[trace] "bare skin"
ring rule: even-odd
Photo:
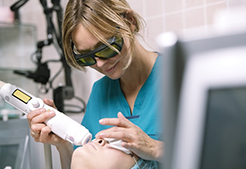
[[[73,154],[71,166],[71,169],[82,169],[80,168],[87,169],[99,169],[97,168],[104,169],[127,169],[132,168],[135,164],[135,162],[132,156],[121,151],[110,147],[108,142],[103,139],[96,139],[91,142],[83,146],[76,149]],[[138,160],[138,156],[134,156],[135,159]]]

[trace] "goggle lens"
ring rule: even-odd
[[[95,56],[96,57],[103,59],[108,59],[117,55],[118,54],[116,51],[105,45],[102,45],[97,48],[94,50],[90,52],[81,54],[77,51],[76,47],[72,44],[73,52],[77,62],[80,66],[90,66],[97,63],[96,62]],[[121,37],[114,37],[110,38],[109,41],[108,41],[110,45],[119,51],[121,51],[122,47],[124,43],[123,38]]]
[[[108,47],[99,52],[95,53],[96,56],[100,58],[106,59],[116,56],[118,53],[112,49]],[[114,44],[112,46],[118,50],[120,51],[120,47]]]
[[[81,66],[90,66],[96,63],[95,59],[91,57],[84,57],[86,58],[82,58],[78,60],[77,59],[77,63]]]

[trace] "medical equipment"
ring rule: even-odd
[[[22,89],[8,83],[3,83],[5,82],[0,81],[0,96],[2,96],[5,101],[19,110],[26,114],[27,114],[31,111],[41,108],[43,108],[47,110],[48,111],[54,111],[56,115],[50,119],[44,122],[48,125],[47,126],[51,127],[52,132],[53,132],[63,139],[68,141],[76,145],[83,145],[87,143],[91,140],[92,136],[91,134],[86,128],[70,118],[57,110],[45,104],[41,99],[34,96],[30,94]]]
[[[165,161],[160,169],[210,169],[233,168],[241,169],[245,168],[245,149],[246,141],[245,132],[246,116],[245,112],[246,108],[245,104],[246,96],[246,67],[246,32],[244,31],[214,34],[216,32],[212,29],[205,34],[199,33],[200,36],[192,37],[192,35],[188,36],[178,36],[164,33],[161,37],[162,52],[163,62],[163,85],[162,83],[163,101],[162,109],[163,115],[163,140],[165,140],[165,157],[161,160]]]
[[[24,69],[16,68],[14,71],[15,74],[20,75],[33,80],[37,83],[41,84],[39,88],[38,92],[43,94],[48,93],[51,88],[53,95],[53,100],[55,104],[58,111],[66,113],[80,113],[85,112],[86,106],[85,101],[81,98],[75,95],[73,83],[72,78],[72,70],[70,66],[66,62],[62,44],[62,36],[61,32],[63,16],[63,11],[62,6],[60,0],[51,0],[51,4],[46,0],[40,0],[40,3],[42,6],[46,21],[46,38],[37,42],[37,44],[35,40],[36,46],[36,51],[31,54],[30,59],[32,62],[24,65],[33,65],[33,63],[36,65],[36,69],[31,69],[24,67]],[[43,60],[43,50],[45,47],[53,45],[58,55],[60,56],[59,59],[53,59]],[[19,0],[9,8],[15,13],[15,20],[20,22],[19,13],[20,8],[26,4],[28,0]],[[52,73],[53,70],[49,68],[49,63],[61,63],[59,69],[56,73]],[[58,76],[62,71],[64,74],[64,81],[58,83],[57,82],[58,86],[53,86],[53,83]],[[65,102],[65,100],[71,100],[71,99],[79,101],[82,105]],[[20,53],[21,57],[26,54]],[[29,60],[22,61],[25,63],[29,61]],[[54,19],[53,16],[57,16]],[[55,15],[52,14],[55,13]]]
[[[109,144],[110,147],[117,149],[121,151],[122,151],[127,154],[131,154],[131,151],[123,147],[122,148],[121,142],[122,144],[122,140],[120,140],[109,138],[104,138]]]

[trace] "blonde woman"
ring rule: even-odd
[[[75,68],[82,70],[86,67],[92,68],[105,75],[102,79],[98,80],[94,85],[88,102],[86,112],[82,124],[91,132],[93,136],[99,139],[106,138],[113,138],[123,140],[122,146],[128,149],[142,159],[156,161],[160,161],[163,153],[163,144],[160,140],[161,130],[159,110],[160,100],[158,97],[161,67],[161,57],[158,57],[158,53],[146,50],[139,42],[136,36],[140,30],[143,20],[135,11],[133,11],[125,0],[69,0],[66,8],[63,26],[63,46],[67,62]],[[45,142],[55,145],[59,151],[63,168],[69,168],[73,151],[72,147],[69,143],[50,133],[50,129],[41,122],[45,121],[55,115],[51,112],[42,112],[42,108],[27,115],[32,133],[36,133],[34,137],[36,141]],[[44,100],[48,104],[54,106],[53,102],[49,100]]]

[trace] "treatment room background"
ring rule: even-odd
[[[146,28],[141,33],[143,36],[144,40],[140,39],[144,46],[148,48],[149,50],[158,51],[159,49],[155,39],[163,32],[169,31],[173,31],[177,33],[183,33],[195,31],[197,28],[202,29],[205,33],[211,25],[216,23],[216,14],[221,10],[230,9],[234,4],[229,0],[128,0],[128,1],[132,8],[136,10],[146,21]],[[29,0],[20,10],[21,24],[32,24],[36,26],[36,39],[37,41],[46,39],[46,22],[42,7],[38,0]],[[86,73],[72,69],[72,79],[76,95],[82,98],[87,103],[93,82],[103,76],[89,68]],[[18,67],[18,60],[27,60],[23,64],[27,67],[33,67],[28,64],[31,56],[19,56],[19,58],[11,53],[4,53],[3,58],[10,58],[15,61],[8,65],[10,67]],[[59,57],[53,46],[43,48],[43,60],[52,59],[58,59]],[[3,8],[11,5],[17,1],[15,0],[0,0],[0,16]],[[49,67],[51,71],[51,77],[56,73],[60,66],[58,63],[50,63]],[[57,151],[53,151],[53,160],[54,168],[59,168],[58,154],[54,154]],[[68,115],[80,123],[83,117],[81,114],[69,114]],[[64,82],[63,74],[60,74],[58,78],[54,81],[54,86]],[[52,98],[52,94],[51,91],[44,95],[38,95],[42,98]],[[68,0],[60,0],[64,9]],[[34,85],[33,81],[32,83],[27,83],[26,89],[28,89],[30,85]],[[7,65],[0,63],[0,68]],[[1,77],[6,76],[0,72]],[[17,51],[21,53],[25,51]],[[0,56],[1,54],[1,47],[0,49]],[[21,50],[28,50],[24,48]]]

